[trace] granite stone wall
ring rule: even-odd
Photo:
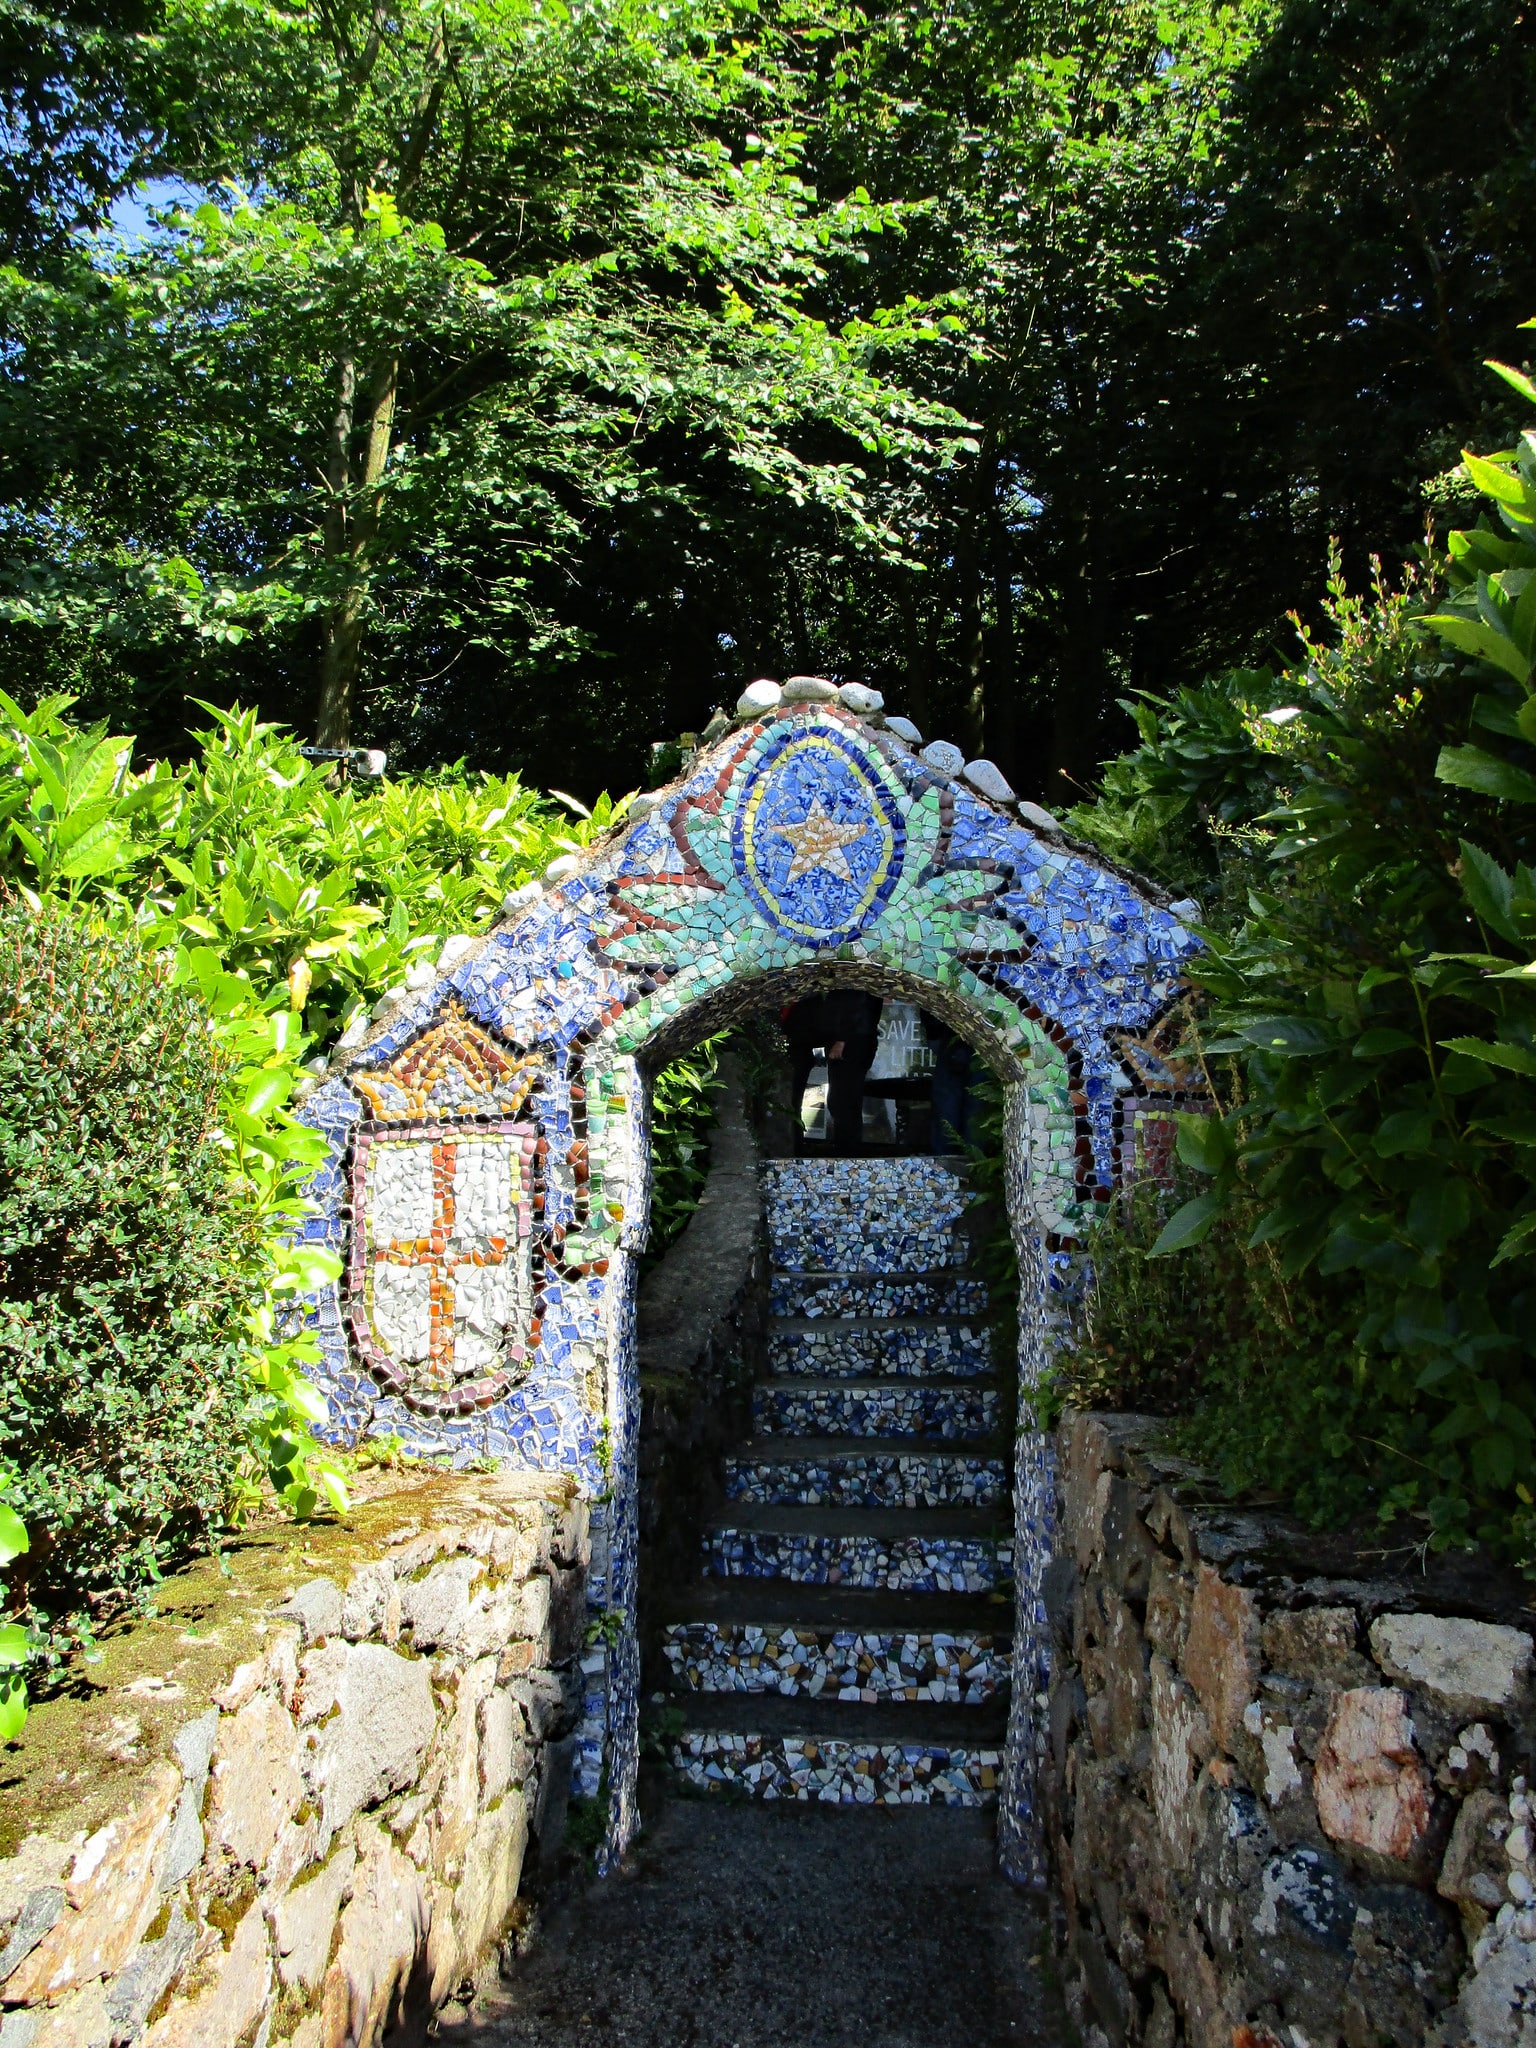
[[[1068,1413],[1058,1432],[1060,1543],[1044,1584],[1054,1647],[1040,1788],[1075,1973],[1071,1988],[1090,2047],[1371,2048],[1471,2042],[1489,2048],[1536,2042],[1536,1935],[1527,1785],[1536,1733],[1529,1587],[1473,1562],[1322,1541],[1277,1516],[1233,1512],[1195,1468],[1155,1451],[1157,1425],[1140,1417]]]
[[[234,1670],[211,1707],[189,1719],[140,1783],[136,1802],[86,1838],[30,1836],[0,1868],[0,2042],[7,2048],[102,2048],[142,2041],[146,2048],[340,2048],[421,2039],[432,2016],[493,1958],[509,1924],[526,1859],[561,1840],[582,1689],[587,1510],[569,1481],[526,1477],[466,1479],[434,1528],[406,1525],[344,1584],[315,1577],[272,1614],[261,1655]]]

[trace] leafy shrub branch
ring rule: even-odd
[[[244,711],[213,712],[189,763],[135,768],[131,740],[71,724],[67,698],[46,698],[29,711],[0,694],[0,877],[16,892],[6,917],[12,1075],[0,1114],[0,1142],[26,1151],[36,1119],[59,1116],[86,1069],[121,1076],[138,1057],[117,1028],[141,1006],[180,1017],[179,1035],[200,1050],[202,1080],[142,1090],[158,1099],[157,1170],[197,1193],[197,1229],[243,1231],[239,1271],[204,1281],[202,1358],[218,1413],[206,1426],[129,1404],[117,1421],[142,1431],[131,1456],[156,1505],[119,1516],[105,1448],[86,1489],[117,1532],[88,1557],[85,1510],[65,1484],[75,1453],[43,1447],[68,1436],[63,1394],[54,1421],[11,1417],[15,1441],[0,1489],[32,1522],[31,1579],[46,1570],[58,1613],[92,1589],[143,1585],[178,1545],[252,1503],[265,1483],[299,1516],[346,1501],[343,1466],[314,1437],[326,1404],[305,1377],[313,1342],[280,1337],[277,1313],[284,1299],[336,1270],[329,1255],[290,1242],[321,1141],[294,1113],[335,1041],[455,934],[485,925],[509,891],[610,828],[622,806],[557,806],[509,778],[465,776],[461,771],[341,788],[300,755],[292,736]],[[26,1319],[27,1341],[73,1379],[79,1400],[104,1399],[102,1346],[79,1335],[75,1300],[65,1283]],[[104,1106],[51,1169],[66,1176],[44,1197],[63,1218],[92,1213],[92,1190],[113,1168]],[[118,1218],[124,1273],[156,1270],[161,1214],[149,1202]],[[63,945],[73,965],[42,1005],[19,997],[43,970],[29,948]],[[48,1016],[47,1048],[27,1039]],[[93,996],[90,962],[106,977]],[[102,1106],[118,1084],[101,1081]]]
[[[1306,1496],[1317,1511],[1419,1515],[1436,1546],[1482,1540],[1536,1568],[1536,1294],[1536,691],[1536,433],[1513,449],[1465,464],[1492,511],[1394,584],[1353,595],[1333,567],[1326,640],[1303,635],[1303,660],[1280,675],[1243,671],[1168,703],[1135,706],[1144,744],[1110,771],[1098,800],[1074,813],[1074,827],[1202,894],[1207,952],[1193,972],[1209,999],[1199,1049],[1223,1084],[1223,1115],[1182,1120],[1179,1156],[1200,1187],[1169,1216],[1144,1256],[1129,1245],[1115,1281],[1128,1334],[1150,1256],[1179,1252],[1197,1263],[1183,1312],[1223,1334],[1191,1368],[1192,1387],[1234,1480]],[[1523,372],[1500,373],[1536,403]]]

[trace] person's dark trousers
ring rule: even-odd
[[[969,1094],[970,1078],[968,1049],[954,1040],[940,1048],[932,1079],[932,1124],[931,1151],[937,1155],[961,1152],[968,1131],[970,1105]]]
[[[803,1139],[803,1101],[811,1070],[816,1063],[816,1048],[809,1043],[792,1042],[790,1046],[791,1062],[791,1090],[790,1099],[794,1141],[798,1151]]]
[[[863,1103],[865,1082],[877,1048],[877,1036],[845,1039],[842,1058],[828,1062],[828,1108],[832,1152],[845,1155],[860,1152],[863,1146]]]

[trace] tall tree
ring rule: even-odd
[[[523,0],[452,0],[400,17],[380,0],[279,10],[231,0],[171,0],[158,29],[153,88],[143,112],[161,166],[226,196],[162,218],[146,243],[126,251],[78,245],[41,275],[12,270],[0,281],[13,348],[0,370],[0,442],[11,464],[6,613],[12,622],[110,635],[148,667],[263,631],[263,658],[281,648],[292,679],[313,672],[321,743],[349,741],[367,639],[578,639],[539,604],[529,565],[563,563],[600,507],[661,497],[686,507],[688,485],[658,477],[652,451],[666,440],[768,492],[827,507],[879,545],[860,492],[859,452],[923,464],[941,459],[960,422],[945,407],[915,406],[875,361],[902,338],[904,320],[831,332],[804,307],[829,253],[851,249],[892,217],[860,191],[823,206],[798,176],[792,99],[765,79],[731,9],[619,0],[569,13]],[[808,460],[795,437],[812,420],[828,445]]]

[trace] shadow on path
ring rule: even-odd
[[[993,1815],[947,1808],[865,1809],[668,1799],[654,1811],[626,1875],[580,1886],[549,1909],[534,1942],[508,1979],[482,1999],[473,2020],[443,2029],[443,2040],[476,2048],[593,2048],[600,2043],[688,2048],[929,2048],[958,2040],[972,2048],[1059,2048],[1065,2037],[1040,1907],[995,1875]]]

